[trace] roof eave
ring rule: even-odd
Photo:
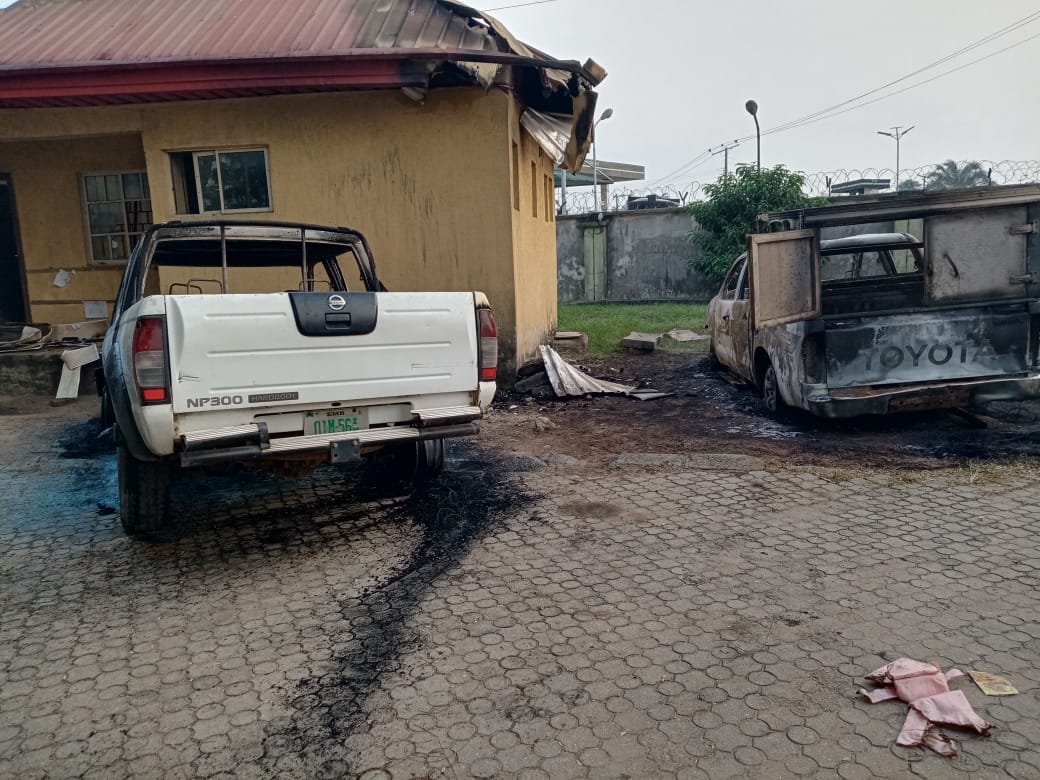
[[[437,66],[447,63],[486,63],[563,70],[588,83],[592,78],[579,63],[518,56],[510,53],[449,50],[368,50],[286,57],[185,61],[115,62],[83,64],[61,64],[23,68],[0,68],[0,107],[77,106],[99,102],[106,104],[150,102],[156,100],[196,99],[200,94],[213,93],[213,97],[323,90],[379,89],[428,86],[430,75]]]

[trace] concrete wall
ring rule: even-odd
[[[592,215],[559,216],[557,223],[558,298],[560,303],[600,300],[615,301],[660,300],[676,299],[706,301],[718,292],[717,285],[711,284],[689,265],[697,250],[688,237],[695,226],[693,218],[683,209],[653,210],[609,213],[597,218]],[[890,222],[823,229],[821,237],[825,240],[865,233],[904,231],[920,236],[922,232],[920,220],[911,220],[894,224]],[[603,273],[597,284],[589,276]]]
[[[697,250],[688,239],[694,224],[693,219],[684,209],[661,209],[604,214],[601,222],[591,221],[587,215],[559,217],[557,222],[558,292],[560,302],[600,299],[621,301],[674,299],[707,301],[718,290],[691,267],[689,262]],[[602,254],[603,281],[592,291],[588,278],[596,254]]]
[[[306,95],[100,108],[23,110],[0,110],[0,170],[13,172],[26,262],[38,280],[30,280],[33,320],[72,321],[82,319],[83,298],[114,300],[120,271],[91,269],[78,176],[84,171],[147,169],[156,221],[194,218],[176,214],[169,151],[264,146],[269,154],[272,210],[240,217],[345,225],[361,230],[370,241],[381,277],[391,289],[482,290],[491,299],[499,323],[505,367],[531,355],[556,322],[554,210],[552,204],[551,163],[520,126],[516,101],[505,92],[457,88],[432,91],[421,105],[394,91]],[[78,269],[74,284],[58,293],[48,288],[55,268]]]

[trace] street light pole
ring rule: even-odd
[[[759,106],[755,100],[748,100],[745,105],[746,110],[753,118],[755,122],[756,132],[756,147],[757,151],[756,162],[756,170],[761,171],[761,135],[759,121],[757,115]]]
[[[898,193],[900,180],[900,162],[901,140],[903,137],[915,128],[915,126],[911,126],[905,129],[900,126],[896,126],[892,128],[893,132],[876,131],[881,135],[895,139],[896,145],[895,189]]]
[[[593,194],[599,211],[606,211],[598,190],[598,163],[596,141],[596,128],[599,123],[612,117],[613,115],[613,108],[607,108],[593,125],[592,132],[593,166]]]

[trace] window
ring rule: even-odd
[[[513,202],[514,210],[520,211],[520,177],[519,154],[519,147],[517,143],[513,141],[512,146],[512,168],[513,190]]]
[[[531,164],[531,197],[532,215],[536,220],[538,217],[538,191],[539,187],[536,162],[532,161]]]
[[[838,250],[825,251],[821,258],[822,281],[830,281],[914,274],[921,274],[923,267],[923,255],[917,246],[902,248],[895,244],[893,250],[881,249],[842,253]]]
[[[188,214],[267,211],[271,209],[270,181],[267,151],[263,149],[219,150],[170,153],[177,213]]]
[[[720,291],[720,298],[726,300],[731,300],[736,299],[739,291],[739,285],[743,277],[743,272],[746,265],[746,257],[742,256],[730,269]]]
[[[91,251],[91,261],[96,264],[102,264],[126,261],[142,235],[152,225],[153,217],[147,174],[139,172],[89,173],[82,175],[82,186]]]
[[[823,255],[821,259],[822,275],[822,281],[828,281],[839,279],[846,279],[863,278],[889,275],[882,261],[882,253],[878,251],[868,251],[856,253],[829,255]]]

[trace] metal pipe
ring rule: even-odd
[[[226,231],[226,226],[222,224],[220,227],[220,237],[222,265],[222,293],[226,295],[229,291],[229,282],[227,260]]]

